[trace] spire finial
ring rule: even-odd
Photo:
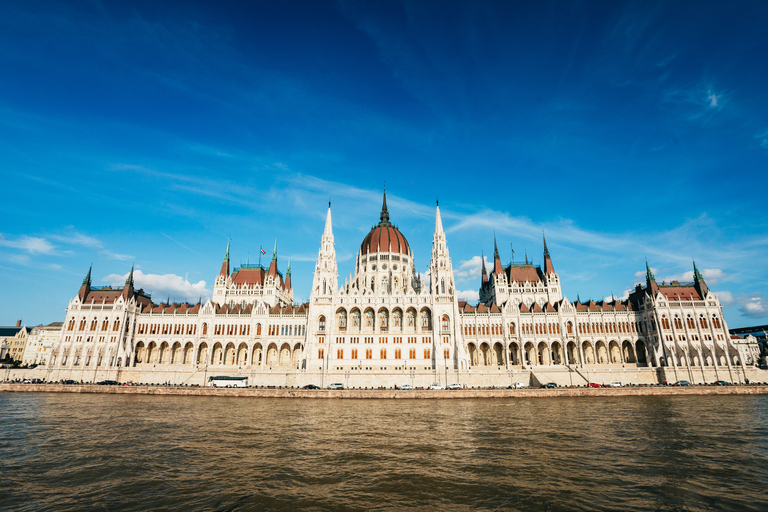
[[[276,261],[277,260],[276,245],[276,240],[275,238],[274,248],[273,250],[272,261]]]
[[[387,208],[386,199],[386,189],[384,186],[383,199],[383,203],[381,212],[380,217],[380,225],[389,225],[389,216]]]

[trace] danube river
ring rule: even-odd
[[[649,510],[768,510],[768,396],[674,396],[650,397],[429,400],[319,400],[40,393],[2,393],[0,399],[0,510],[326,510],[352,511],[417,509],[424,510]]]

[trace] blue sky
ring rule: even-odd
[[[494,231],[504,263],[526,256],[541,264],[543,230],[569,300],[620,296],[642,279],[646,258],[659,279],[691,279],[692,257],[722,301],[730,327],[768,323],[768,205],[767,2],[245,2],[223,7],[216,2],[44,2],[3,2],[0,6],[0,160],[4,192],[0,206],[0,324],[59,322],[92,262],[95,284],[119,284],[135,262],[139,285],[152,292],[153,300],[192,300],[209,295],[230,236],[233,266],[257,259],[262,245],[270,256],[276,239],[281,271],[291,257],[296,301],[307,301],[327,204],[331,198],[341,282],[351,272],[360,241],[377,220],[385,181],[391,218],[411,243],[418,271],[428,267],[436,201],[438,197],[461,298],[476,301],[481,252],[492,256]]]

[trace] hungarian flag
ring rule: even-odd
[[[260,250],[262,254],[266,255],[266,253],[263,248],[264,247],[260,247]]]

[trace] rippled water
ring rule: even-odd
[[[317,400],[57,394],[0,393],[0,510],[395,510],[407,508],[433,510],[768,510],[768,396],[584,398],[454,400]]]

